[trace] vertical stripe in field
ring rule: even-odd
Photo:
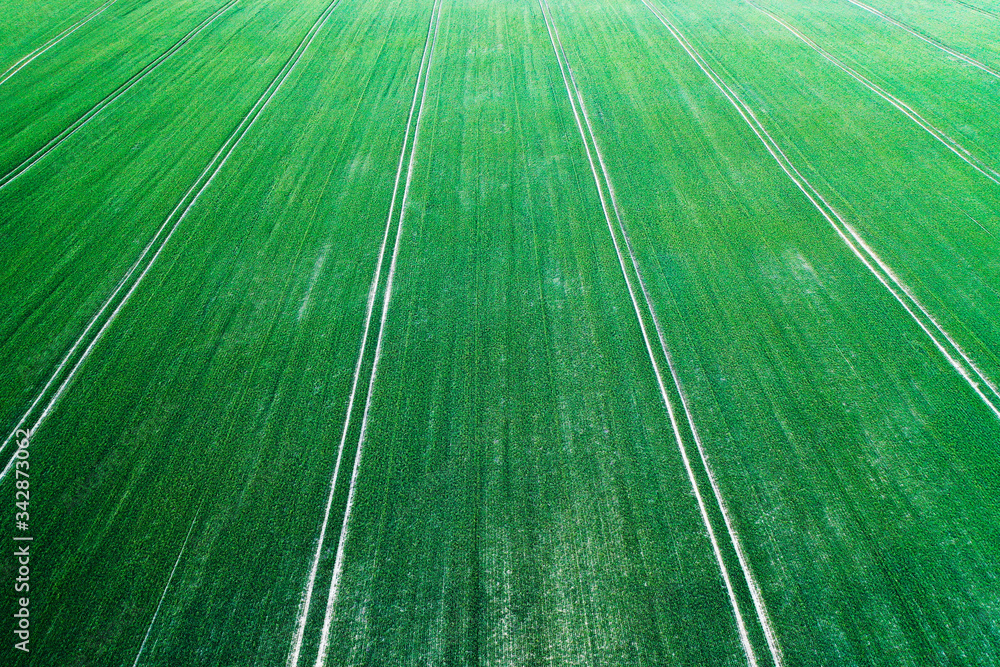
[[[1000,19],[1000,13],[999,13],[974,5],[963,0],[952,0],[957,4],[976,12],[993,18]]]
[[[914,295],[910,289],[878,255],[862,237],[816,189],[795,166],[762,124],[752,110],[708,63],[679,30],[668,20],[663,11],[650,4],[649,0],[641,0],[670,32],[674,38],[714,85],[733,106],[786,174],[819,212],[853,253],[890,293],[931,340],[935,346],[996,417],[1000,419],[1000,391],[994,381],[985,374],[948,332]]]
[[[886,101],[906,116],[961,159],[994,183],[1000,185],[1000,172],[996,171],[922,116],[907,104],[870,80],[855,69],[844,63],[804,35],[790,24],[771,12],[761,7],[751,0],[745,1],[783,27],[825,59]]]
[[[131,77],[44,145],[5,175],[0,178],[0,189],[8,185],[53,151],[95,117],[105,108],[140,82],[227,11],[236,5],[238,0],[230,0],[227,4],[212,13],[173,45]]]
[[[905,31],[911,35],[950,55],[959,59],[985,72],[991,76],[1000,79],[1000,73],[981,62],[971,57],[957,51],[928,36],[924,35],[903,23],[895,19],[872,7],[855,0],[848,0],[851,4],[871,13],[889,23]]]
[[[743,576],[752,598],[756,614],[775,665],[782,665],[782,653],[768,615],[760,589],[752,572],[696,427],[684,389],[676,369],[624,223],[613,186],[581,94],[546,0],[539,0],[544,19],[595,183],[604,215],[664,404],[667,410],[676,442],[720,571],[733,611],[742,646],[750,664],[756,666],[758,662],[726,564],[679,425],[676,408],[670,397],[662,370],[663,365],[667,366],[719,510],[722,514],[729,539],[736,553]],[[656,333],[658,349],[653,347],[646,320],[651,322]],[[626,264],[622,250],[623,246],[630,260]],[[636,285],[643,298],[638,300]]]
[[[24,56],[7,69],[0,77],[0,85],[2,85],[23,68],[68,37],[68,36],[94,19],[105,11],[119,0],[107,0],[109,1],[82,19],[73,24],[39,47]]]
[[[95,314],[64,356],[51,376],[12,431],[0,446],[0,453],[6,448],[18,430],[33,417],[34,422],[29,430],[34,433],[49,414],[76,374],[153,266],[179,226],[226,163],[236,148],[256,122],[288,77],[340,1],[331,0],[263,93],[233,131],[198,177],[157,230],[138,258]],[[36,408],[47,398],[50,390],[58,382],[58,387],[47,401],[41,413],[34,418]],[[8,474],[15,459],[11,458],[0,474],[0,482]],[[86,342],[91,333],[100,323],[99,330]],[[81,354],[77,352],[87,343]]]
[[[370,364],[360,428],[355,448],[353,465],[319,642],[316,665],[324,666],[329,648],[329,635],[338,594],[351,514],[370,413],[373,391],[383,347],[384,335],[408,199],[415,163],[422,116],[427,95],[429,71],[440,24],[441,0],[436,0],[432,9],[398,162],[392,197],[381,244],[367,299],[365,322],[346,410],[338,451],[316,547],[300,606],[291,648],[287,661],[288,667],[297,667],[302,657],[303,645],[321,558],[330,521],[346,444],[352,425],[364,369]],[[380,319],[373,353],[369,349],[373,316],[378,300],[381,300]],[[394,239],[388,270],[385,270],[387,249],[390,236]]]
[[[190,524],[186,535],[172,569],[169,575],[152,617],[137,653],[132,667],[137,667],[140,659],[145,649],[146,644],[150,636],[167,594],[187,546],[194,527],[201,510],[204,500],[203,498]]]

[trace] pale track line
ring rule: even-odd
[[[321,666],[325,660],[332,611],[338,591],[349,517],[352,505],[377,368],[381,353],[383,334],[402,230],[402,224],[415,161],[416,147],[427,88],[426,84],[440,17],[440,0],[437,1],[432,12],[408,117],[384,233],[367,300],[365,323],[354,373],[333,475],[326,503],[318,541],[302,601],[287,665],[296,667],[299,662],[320,560],[325,541],[347,438],[350,427],[362,369],[365,360],[369,335],[389,238],[395,217],[400,186],[403,183],[403,195],[400,203],[397,229],[384,297],[373,365],[369,381],[361,430],[356,448],[350,487],[339,539],[334,571],[321,633],[321,641],[316,664]],[[409,157],[405,182],[401,175]]]
[[[749,4],[789,31],[801,41],[818,53],[825,59],[888,102],[960,158],[981,174],[996,184],[1000,185],[1000,173],[990,167],[984,162],[924,118],[907,104],[841,61],[779,17],[749,0],[744,0]]]
[[[852,4],[871,13],[893,25],[902,29],[913,36],[987,73],[995,78],[1000,79],[1000,73],[981,62],[971,57],[961,53],[949,47],[934,39],[924,35],[901,22],[893,18],[874,8],[855,0],[846,0]]]
[[[193,517],[187,533],[164,588],[153,616],[149,624],[136,656],[135,660],[132,667],[137,667],[144,649],[155,623],[182,557],[185,551],[190,537],[201,510],[201,505],[200,503],[198,509]]]
[[[365,406],[348,495],[324,618],[318,655],[315,667],[325,666],[334,609],[337,601],[345,554],[345,548],[360,466],[372,403],[373,391],[384,342],[384,333],[394,280],[406,208],[414,170],[422,116],[426,103],[430,67],[439,32],[442,0],[436,0],[432,13],[433,35],[426,65],[420,105],[415,124],[413,145],[407,171],[407,175],[399,211],[399,219],[383,302],[375,353]],[[435,20],[433,10],[438,12]]]
[[[675,367],[658,318],[623,221],[615,192],[580,91],[568,61],[559,34],[545,0],[539,1],[556,57],[597,188],[602,208],[644,340],[645,344],[671,424],[677,444],[721,573],[735,617],[742,646],[751,665],[758,664],[720,547],[678,425],[675,408],[669,397],[632,282],[629,276],[608,208],[609,199],[647,309],[656,331],[658,341],[682,404],[688,425],[691,430],[717,504],[723,516],[729,538],[735,550],[774,664],[782,666],[783,657],[758,585],[743,551],[742,546],[698,433],[681,381]],[[595,154],[608,193],[605,197],[594,159]],[[574,102],[573,90],[577,94]]]
[[[642,0],[709,79],[733,106],[786,174],[834,229],[848,247],[893,296],[931,340],[949,363],[983,401],[996,417],[1000,418],[1000,392],[995,384],[976,364],[929,312],[902,281],[874,251],[860,235],[829,203],[798,170],[760,122],[750,108],[721,78],[671,22],[646,0]]]
[[[0,189],[5,187],[58,147],[95,117],[105,108],[137,84],[193,39],[224,13],[233,7],[239,0],[231,0],[200,23],[172,46],[130,78],[110,95],[106,97],[30,156],[0,179]]]
[[[43,54],[58,44],[74,32],[98,16],[119,0],[110,0],[83,19],[72,25],[33,51],[24,56],[4,72],[0,77],[0,86],[4,83],[19,71]]]
[[[0,447],[0,453],[7,447],[17,430],[22,427],[99,320],[128,282],[168,226],[173,221],[169,231],[163,238],[152,256],[130,288],[106,320],[34,423],[30,430],[34,433],[40,424],[49,414],[83,363],[148,273],[179,226],[225,164],[289,76],[338,4],[339,0],[331,0],[324,11],[309,30],[282,68],[205,168],[158,229],[139,257],[100,308],[63,358],[50,378],[24,415]],[[5,478],[14,462],[12,457],[0,475],[0,482]]]
[[[1000,19],[1000,15],[992,11],[973,5],[962,0],[953,0],[958,4],[976,12],[989,16],[996,19]]]

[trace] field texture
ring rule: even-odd
[[[580,665],[1000,665],[1000,40],[1000,2],[991,0],[0,0],[0,519],[3,665],[101,666]]]

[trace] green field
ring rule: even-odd
[[[0,0],[0,452],[2,634],[0,664],[69,666],[612,665],[1000,665],[1000,40],[998,0],[118,0]]]

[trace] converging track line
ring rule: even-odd
[[[84,18],[78,21],[36,49],[24,56],[5,71],[0,77],[0,86],[26,66],[65,39],[71,34],[91,21],[108,9],[111,5],[115,4],[118,0],[110,0]]]
[[[151,633],[171,585],[172,581],[180,563],[187,546],[194,527],[201,510],[202,505],[200,504],[190,524],[186,535],[172,569],[169,575],[156,608],[149,624],[147,630],[141,643],[132,667],[137,667]]]
[[[967,383],[997,418],[1000,418],[1000,391],[995,383],[986,375],[894,272],[875,252],[861,236],[815,188],[795,166],[761,123],[752,110],[716,72],[660,10],[652,6],[648,0],[641,0],[669,32],[715,86],[733,106],[786,174],[827,221],[846,245],[865,266],[883,285],[931,340],[952,367]]]
[[[971,57],[961,53],[949,47],[934,39],[924,35],[903,23],[872,7],[855,0],[846,0],[853,5],[864,10],[905,31],[915,37],[946,53],[959,59],[979,69],[996,78],[1000,79],[1000,73],[981,62]]]
[[[114,91],[98,103],[20,164],[5,175],[0,178],[0,189],[8,185],[57,148],[88,123],[109,105],[130,90],[204,30],[223,14],[236,5],[239,0],[231,0],[227,4],[215,11],[163,53],[140,70]]]
[[[439,31],[442,0],[436,0],[432,9],[399,158],[390,207],[366,305],[365,323],[352,381],[338,452],[316,547],[302,599],[287,663],[288,667],[297,667],[301,659],[304,639],[321,558],[331,517],[333,502],[337,491],[344,451],[353,420],[363,369],[369,356],[369,342],[374,311],[381,292],[381,311],[359,433],[355,449],[353,466],[324,616],[315,666],[322,667],[326,662],[329,646],[329,636],[338,595],[351,516],[369,419],[376,376],[383,349],[384,334],[392,291],[406,210],[416,159],[422,117],[427,95],[430,66]],[[394,238],[391,259],[385,272],[386,252],[390,237]],[[383,272],[388,273],[383,288]]]
[[[745,1],[783,27],[825,59],[886,101],[981,174],[996,184],[1000,185],[1000,173],[989,166],[941,130],[933,125],[907,104],[835,57],[781,18],[750,0]]]
[[[962,0],[954,0],[954,2],[971,10],[996,19],[1000,19],[1000,14],[974,5],[970,3],[966,2]]]
[[[34,422],[30,430],[33,434],[51,411],[80,368],[149,272],[180,225],[226,163],[235,149],[253,126],[290,75],[340,0],[331,0],[272,81],[157,230],[134,264],[130,268],[64,356],[51,376],[18,423],[0,446],[0,452],[4,451],[18,430],[33,417],[36,409],[48,395],[49,390],[59,381],[58,387]],[[101,326],[77,359],[77,352],[86,342],[93,328]],[[6,477],[15,461],[12,457],[0,475],[0,482]],[[60,382],[64,369],[72,364],[71,369]],[[129,286],[123,297],[118,297]],[[104,315],[111,308],[110,314]]]
[[[753,575],[700,438],[681,381],[677,372],[625,226],[610,177],[585,106],[582,94],[577,84],[546,0],[538,0],[573,112],[599,196],[603,212],[664,404],[667,410],[676,442],[720,571],[733,611],[742,647],[750,664],[755,667],[758,663],[725,561],[681,432],[675,406],[669,395],[658,356],[662,355],[679,396],[688,426],[691,431],[717,505],[723,516],[727,533],[736,553],[743,576],[750,592],[759,623],[763,632],[774,664],[781,667],[782,653],[768,615],[760,589]],[[658,350],[654,349],[646,322],[647,317],[652,323],[657,336]],[[630,269],[625,262],[622,246],[629,257]],[[637,298],[636,284],[643,300]]]

